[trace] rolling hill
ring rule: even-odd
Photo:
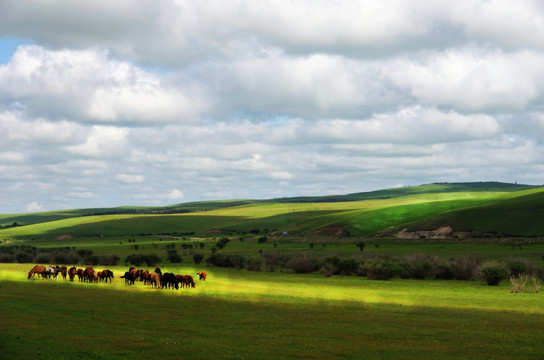
[[[197,202],[150,208],[140,207],[126,207],[95,209],[83,209],[16,215],[0,215],[0,239],[17,238],[56,238],[65,234],[80,237],[105,236],[128,236],[142,234],[192,234],[201,235],[223,233],[241,234],[245,233],[280,234],[286,232],[290,235],[305,236],[348,236],[359,237],[382,236],[396,236],[400,233],[417,235],[417,231],[437,229],[447,227],[474,236],[490,234],[505,236],[525,236],[544,235],[544,224],[541,220],[544,213],[544,187],[493,182],[471,183],[439,183],[335,196],[283,198],[279,199]]]

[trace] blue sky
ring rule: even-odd
[[[255,2],[251,1],[181,0],[57,1],[52,2],[3,0],[0,15],[0,162],[0,214],[77,208],[132,205],[166,205],[188,201],[339,194],[434,182],[495,181],[544,184],[544,36],[544,4],[535,0],[456,0],[312,1],[308,0]]]

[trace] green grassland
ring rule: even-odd
[[[120,262],[112,268],[116,276],[112,284],[26,279],[32,264],[0,264],[0,357],[8,359],[137,359],[221,358],[232,359],[361,359],[542,359],[544,305],[541,293],[511,293],[507,279],[498,286],[488,286],[480,281],[394,279],[382,282],[355,275],[325,277],[322,273],[296,274],[289,271],[257,272],[195,264],[191,255],[195,252],[209,256],[221,237],[231,239],[219,254],[235,254],[250,258],[273,252],[358,259],[425,254],[445,259],[475,254],[486,262],[513,260],[528,261],[536,268],[544,268],[544,187],[494,183],[433,184],[338,196],[204,202],[181,204],[158,208],[83,209],[35,214],[0,215],[0,247],[27,246],[43,249],[66,248],[75,250],[90,249],[95,255],[118,254]],[[127,270],[123,260],[133,254],[157,254],[163,271],[194,275],[204,268],[208,273],[208,282],[197,282],[196,289],[156,290],[142,284],[127,287],[119,276]],[[481,235],[473,238],[395,238],[400,230],[436,229],[445,225]],[[167,247],[174,244],[183,262],[172,265],[165,257]],[[328,228],[344,230],[340,235],[321,231]],[[363,239],[366,244],[363,252],[354,245]]]
[[[196,289],[156,290],[139,283],[129,288],[118,277],[126,268],[113,267],[116,277],[112,284],[92,284],[57,280],[26,280],[30,265],[4,263],[0,268],[0,318],[2,333],[0,348],[5,359],[39,358],[73,359],[126,359],[133,358],[160,359],[196,358],[257,359],[299,358],[312,359],[362,358],[371,359],[475,359],[539,359],[542,355],[544,312],[541,294],[511,294],[507,282],[493,288],[477,282],[394,280],[385,282],[371,281],[356,276],[327,278],[313,274],[260,273],[212,268],[208,269],[208,281],[197,281]],[[169,267],[162,270],[178,273],[196,273],[197,269],[192,267],[177,268]]]

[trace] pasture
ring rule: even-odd
[[[112,284],[94,284],[54,280],[27,280],[27,273],[34,264],[0,264],[0,320],[1,326],[0,349],[5,359],[47,358],[64,359],[127,359],[131,358],[162,359],[197,358],[258,359],[299,358],[312,359],[359,358],[372,359],[542,359],[543,349],[544,300],[541,294],[512,294],[506,280],[495,288],[475,281],[427,281],[408,280],[372,281],[358,276],[336,276],[326,278],[319,274],[262,273],[216,268],[163,266],[162,271],[193,274],[204,269],[209,273],[207,282],[197,281],[195,289],[159,290],[141,284],[126,286],[120,277],[128,267],[113,267],[115,278]]]

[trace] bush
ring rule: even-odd
[[[510,276],[510,281],[512,286],[511,289],[511,293],[532,293],[530,292],[538,293],[540,292],[541,284],[539,279],[533,275],[521,274],[518,276]]]
[[[517,261],[509,261],[507,264],[508,271],[510,276],[517,277],[522,274],[528,274],[532,273],[531,265],[530,264],[520,260],[515,260]]]
[[[247,266],[246,266],[248,271],[262,271],[262,270],[264,263],[262,259],[263,258],[249,258],[247,262]]]
[[[240,269],[244,267],[246,262],[245,258],[239,255],[229,255],[217,253],[212,255],[206,259],[206,263],[220,267],[230,267]]]
[[[480,259],[474,256],[468,255],[470,256],[465,256],[459,257],[454,260],[451,265],[451,269],[456,280],[470,280],[475,278],[477,272],[480,267],[481,263]]]
[[[340,261],[336,264],[337,270],[337,272],[342,275],[349,275],[356,274],[358,271],[359,267],[359,263],[352,259],[345,259]]]
[[[196,263],[194,264],[200,264],[204,257],[204,255],[199,253],[194,253],[192,257],[194,262]]]
[[[388,280],[392,278],[401,274],[403,270],[398,264],[391,260],[377,260],[367,265],[365,271],[366,275],[369,279],[376,280]]]
[[[160,262],[161,258],[154,254],[131,254],[133,255],[129,255],[125,260],[125,263],[128,264],[133,265],[137,267],[141,266],[144,263],[151,267],[156,266],[156,264]]]
[[[436,266],[435,279],[440,280],[454,280],[455,278],[454,272],[449,264],[440,264]]]
[[[52,258],[51,254],[47,253],[44,253],[37,255],[35,259],[35,262],[39,263],[48,264],[52,263]]]
[[[292,269],[296,273],[310,273],[316,271],[316,265],[315,260],[309,257],[305,254],[297,254],[289,259],[286,265],[287,268]]]
[[[114,255],[104,255],[100,256],[99,261],[99,265],[109,266],[113,266],[117,265],[117,264],[120,259],[118,255],[112,254]]]
[[[493,286],[497,285],[504,279],[508,276],[508,272],[503,266],[497,265],[488,265],[482,268],[482,277],[488,285]]]
[[[0,263],[14,263],[16,260],[14,255],[9,253],[0,253]]]

